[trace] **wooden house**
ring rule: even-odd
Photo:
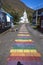
[[[33,19],[32,23],[36,25],[40,30],[43,30],[43,8],[40,9],[36,10],[35,10],[33,14]]]

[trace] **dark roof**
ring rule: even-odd
[[[2,9],[1,7],[0,12],[7,13],[4,9]]]
[[[2,12],[6,14],[10,17],[13,18],[12,16],[3,9],[1,7],[0,12]]]

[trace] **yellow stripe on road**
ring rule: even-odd
[[[19,32],[19,34],[22,33],[24,34],[25,33],[29,34],[29,32]]]
[[[19,34],[16,36],[30,36],[30,34]]]
[[[15,42],[32,42],[34,41],[30,39],[28,40],[15,40]]]
[[[30,52],[26,53],[17,52],[13,53],[10,53],[10,56],[31,56],[40,57],[42,56],[38,53],[33,53],[35,52],[31,53],[32,52],[28,53]]]
[[[31,50],[27,49],[11,49],[10,52],[10,56],[30,56],[41,57],[41,54],[37,52],[37,50],[32,49],[34,50],[30,49]]]
[[[33,50],[31,49],[12,49],[11,48],[10,53],[20,52],[24,53],[23,52],[25,53],[30,52],[36,52],[34,53],[38,52],[34,49]]]

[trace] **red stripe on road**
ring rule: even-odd
[[[41,58],[40,57],[30,56],[25,56],[27,57],[23,56],[9,56],[7,60],[8,61],[15,60],[13,61],[17,60],[16,61],[18,60],[23,61],[21,60],[26,61],[41,61]]]

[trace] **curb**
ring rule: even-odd
[[[0,34],[1,35],[3,35],[7,33],[10,29],[9,29],[4,32]]]

